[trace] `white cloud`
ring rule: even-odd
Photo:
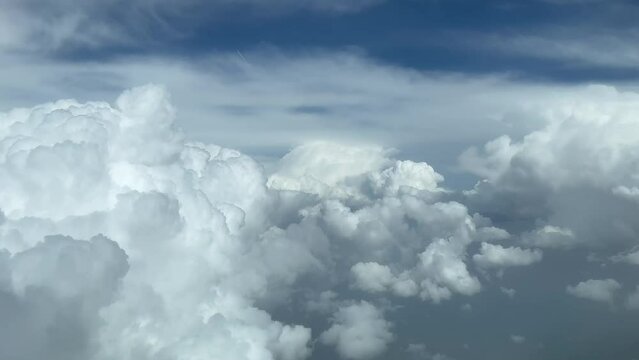
[[[583,281],[573,286],[568,286],[565,291],[574,296],[598,302],[612,303],[616,292],[621,288],[621,284],[612,279],[604,279],[602,280],[594,279]]]
[[[309,187],[276,186],[257,162],[235,150],[188,141],[174,125],[175,112],[164,87],[149,85],[125,91],[113,105],[102,102],[80,103],[74,100],[64,100],[0,114],[0,221],[0,247],[6,250],[1,259],[16,259],[15,265],[0,265],[0,284],[15,293],[29,293],[34,286],[47,287],[51,296],[91,299],[93,317],[99,309],[100,321],[77,313],[64,300],[59,304],[81,320],[83,337],[92,348],[70,349],[61,358],[80,357],[94,360],[113,359],[264,359],[302,360],[311,356],[314,331],[301,324],[285,324],[272,318],[268,311],[293,304],[292,312],[335,313],[333,326],[321,337],[346,357],[361,359],[383,352],[392,339],[390,324],[373,305],[340,298],[366,295],[349,291],[336,293],[334,289],[347,289],[353,279],[361,290],[404,297],[415,296],[438,303],[455,295],[474,296],[482,286],[467,266],[467,247],[489,236],[503,237],[504,232],[479,215],[471,215],[463,204],[446,199],[449,193],[438,186],[444,180],[427,164],[393,159],[392,153],[378,146],[313,143],[292,150],[275,168],[271,178],[286,178],[285,184],[298,183],[310,174],[318,182]],[[77,253],[45,241],[48,256],[41,255],[41,239],[53,233],[91,240],[90,245],[67,240],[55,244],[76,243]],[[29,349],[12,347],[12,357],[28,356]],[[34,331],[41,331],[44,322],[35,314]],[[41,257],[64,256],[65,262],[49,261]],[[327,175],[325,164],[336,164]],[[43,345],[38,351],[54,351]]]
[[[443,177],[426,163],[395,160],[396,152],[362,142],[312,142],[297,147],[266,171],[254,160],[234,150],[189,141],[172,123],[176,112],[162,87],[149,86],[125,92],[113,106],[102,102],[82,103],[66,100],[0,114],[0,207],[5,215],[0,222],[0,246],[15,255],[33,249],[45,235],[62,234],[86,240],[101,232],[126,252],[130,268],[115,291],[118,295],[101,307],[102,322],[88,321],[84,334],[90,338],[96,360],[116,358],[146,358],[177,358],[186,353],[214,359],[250,359],[270,356],[288,360],[308,358],[319,330],[273,320],[269,312],[279,306],[298,306],[291,310],[327,315],[357,297],[414,296],[437,303],[455,296],[473,296],[483,288],[468,261],[472,244],[519,237],[525,245],[567,247],[607,240],[601,234],[631,235],[635,228],[631,218],[637,200],[619,195],[619,185],[632,189],[635,180],[625,159],[633,156],[632,105],[617,97],[634,99],[632,94],[607,93],[611,102],[597,115],[568,106],[566,111],[548,110],[548,126],[519,141],[498,141],[483,154],[479,150],[465,158],[469,167],[487,179],[463,198],[444,189]],[[541,251],[484,243],[474,258],[475,264],[509,266],[529,264],[541,259]],[[531,225],[504,230],[497,227],[510,222],[493,222],[473,211],[509,213],[513,202]],[[589,144],[590,159],[605,159],[578,164],[564,147],[581,145],[580,135],[589,135],[588,127],[597,127],[599,140]],[[567,291],[597,301],[617,291],[613,283],[602,288],[584,281]],[[616,215],[614,225],[594,217],[594,206],[578,206],[582,196],[593,196],[593,190],[605,199],[597,205]],[[339,290],[353,286],[374,295]],[[7,284],[9,277],[0,269],[0,284]],[[371,349],[361,348],[360,353],[377,352],[378,344]],[[471,207],[450,199],[468,200]],[[588,125],[578,126],[582,116]],[[352,58],[358,68],[362,59]]]
[[[384,319],[382,311],[369,303],[365,302],[361,302],[342,307],[333,315],[332,322],[332,326],[321,335],[322,342],[328,345],[334,345],[341,358],[358,360],[361,359],[370,359],[378,356],[384,353],[389,343],[393,341],[394,337],[391,331],[392,324]]]
[[[245,13],[263,17],[281,16],[301,10],[333,14],[352,13],[380,3],[385,0],[314,0],[306,1],[284,0],[185,0],[178,2],[167,0],[130,0],[125,8],[118,0],[105,0],[101,1],[61,0],[54,3],[47,0],[7,0],[0,3],[0,20],[4,20],[1,24],[9,24],[0,28],[7,31],[0,34],[0,48],[22,51],[63,51],[71,49],[101,49],[113,46],[132,46],[140,43],[155,44],[168,40],[182,39],[196,32],[200,26],[213,24],[219,21],[226,11],[240,9]]]
[[[386,291],[386,288],[393,283],[395,279],[389,267],[372,262],[365,263],[356,263],[351,269],[356,281],[356,286],[363,290],[373,292],[381,292]]]
[[[440,201],[445,192],[437,186],[440,176],[426,164],[390,161],[386,152],[376,148],[328,143],[324,142],[301,146],[295,149],[276,166],[276,172],[269,178],[269,186],[273,189],[290,191],[297,190],[321,196],[319,205],[302,210],[305,220],[301,223],[310,233],[320,228],[331,238],[335,261],[349,263],[350,276],[355,280],[355,287],[368,292],[379,293],[389,292],[402,297],[418,295],[425,300],[440,302],[458,294],[469,296],[477,293],[481,287],[479,280],[468,271],[466,264],[466,246],[489,233],[502,234],[481,217],[471,217],[464,206],[455,202]],[[327,167],[335,171],[322,172],[324,162],[332,165]],[[379,181],[388,174],[392,181]]]
[[[506,247],[482,242],[479,254],[475,254],[473,257],[474,262],[480,266],[485,268],[498,267],[527,266],[542,260],[543,253],[539,250],[533,249],[524,249],[516,247]]]
[[[358,177],[385,167],[391,163],[389,151],[377,146],[356,146],[325,142],[312,142],[295,148],[279,160],[275,172],[268,180],[268,184],[272,189],[284,190],[301,191],[324,196],[341,197],[353,196],[356,189],[335,186],[352,178]]]
[[[360,263],[354,265],[351,270],[355,280],[355,286],[359,289],[373,293],[379,293],[391,290],[396,296],[407,297],[416,295],[418,291],[418,286],[406,271],[398,276],[394,275],[388,266],[378,264],[374,262]]]
[[[466,148],[503,134],[517,137],[543,122],[538,112],[560,99],[583,97],[584,90],[580,87],[515,83],[503,77],[488,76],[478,77],[424,73],[378,63],[356,53],[342,52],[314,52],[294,54],[263,50],[243,52],[243,58],[234,53],[216,53],[204,55],[192,61],[158,57],[131,57],[98,63],[88,62],[70,64],[57,62],[36,61],[32,58],[1,56],[0,62],[0,108],[25,106],[63,96],[87,100],[116,98],[121,89],[152,82],[165,84],[172,94],[172,101],[179,110],[179,124],[190,139],[242,149],[273,160],[292,147],[320,140],[350,144],[380,144],[386,147],[395,147],[414,160],[430,160],[450,166],[458,154]],[[421,181],[430,170],[406,167],[402,172],[417,171],[412,184],[429,185]],[[388,173],[380,180],[391,181]]]
[[[439,239],[427,246],[426,250],[419,255],[420,259],[419,269],[428,275],[421,283],[422,290],[420,296],[424,299],[429,299],[437,303],[442,300],[450,298],[453,291],[465,295],[472,295],[480,291],[481,286],[477,278],[470,274],[463,260],[463,255],[457,245],[447,240]]]
[[[0,227],[0,246],[12,252],[12,283],[16,292],[30,293],[34,287],[46,287],[52,297],[93,299],[95,294],[113,295],[99,303],[101,320],[89,318],[80,322],[83,344],[90,344],[93,348],[59,347],[66,350],[59,358],[126,359],[204,357],[212,359],[250,359],[272,356],[289,360],[306,358],[310,352],[311,331],[301,326],[280,324],[254,304],[270,288],[285,288],[293,282],[298,274],[318,265],[307,251],[262,225],[267,203],[266,179],[257,163],[235,151],[187,142],[172,126],[174,112],[162,87],[147,86],[124,92],[113,107],[105,103],[80,104],[74,101],[62,101],[1,114],[0,143],[0,170],[2,185],[0,205],[7,217]],[[29,331],[41,332],[52,326],[66,326],[64,322],[32,308],[35,328]],[[78,238],[92,238],[90,245],[68,240],[49,240],[39,246],[42,236],[56,232]],[[11,358],[29,357],[31,349],[10,347]],[[85,316],[82,307],[68,307],[62,310],[76,317]],[[297,255],[286,258],[281,256],[282,247]],[[101,232],[118,244],[92,236]],[[43,344],[42,353],[59,351]],[[117,296],[113,296],[115,281],[121,281]],[[86,310],[95,317],[98,304]],[[126,268],[126,255],[130,270],[124,275]]]
[[[471,208],[493,219],[498,218],[526,231],[521,236],[524,243],[533,246],[563,248],[579,246],[595,246],[612,243],[634,245],[639,231],[634,215],[639,209],[639,203],[618,194],[620,185],[631,189],[637,182],[637,156],[636,147],[639,142],[638,95],[634,92],[622,92],[610,87],[592,86],[588,96],[581,99],[564,98],[562,105],[549,106],[541,116],[546,119],[547,125],[515,142],[503,137],[486,145],[481,152],[474,148],[461,157],[464,168],[485,178],[473,191],[467,192],[468,203]]]
[[[126,254],[116,243],[102,236],[96,236],[87,241],[60,236],[49,236],[30,248],[9,256],[8,252],[0,252],[0,295],[4,300],[0,309],[0,315],[5,323],[20,324],[9,331],[3,330],[0,339],[0,358],[34,358],[67,359],[71,356],[78,357],[89,357],[93,350],[88,345],[96,335],[101,319],[97,313],[116,300],[120,282],[127,272],[128,267]]]

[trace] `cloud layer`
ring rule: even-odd
[[[443,315],[461,307],[468,317],[476,311],[472,299],[496,296],[509,304],[545,292],[531,293],[517,276],[536,271],[571,249],[587,248],[612,255],[588,257],[614,266],[632,267],[633,242],[635,205],[634,96],[600,88],[593,91],[609,96],[595,108],[581,113],[581,104],[547,112],[544,127],[516,141],[503,137],[461,156],[461,165],[483,178],[474,189],[460,194],[445,187],[445,178],[427,163],[397,159],[394,151],[375,145],[314,141],[295,147],[268,170],[238,151],[188,140],[174,125],[175,111],[164,87],[149,85],[124,91],[114,104],[65,100],[0,113],[0,247],[0,313],[20,328],[1,327],[2,356],[18,359],[34,359],[46,354],[55,359],[204,359],[291,360],[315,358],[369,359],[409,352],[413,357],[448,358],[440,349],[406,335],[411,311],[441,307]],[[568,302],[574,296],[611,304],[623,298],[628,309],[636,308],[636,293],[628,293],[616,279],[581,281],[572,275],[559,285]],[[523,345],[535,342],[535,335],[503,328],[502,342]],[[616,218],[594,216],[603,207]],[[16,340],[33,333],[32,346]],[[587,161],[575,156],[576,151],[589,153]]]
[[[26,310],[39,330],[44,330],[41,350],[7,348],[15,358],[31,358],[29,351],[55,351],[46,345],[66,348],[68,358],[125,359],[305,359],[311,354],[313,333],[308,326],[275,321],[268,311],[288,304],[309,310],[311,303],[327,299],[324,310],[333,313],[321,340],[344,358],[363,359],[381,354],[392,339],[391,326],[374,304],[324,295],[339,287],[357,287],[365,292],[390,290],[399,297],[414,296],[437,303],[457,295],[469,296],[481,291],[480,281],[468,270],[466,248],[473,241],[504,234],[479,218],[474,218],[462,204],[444,199],[447,192],[438,185],[444,179],[425,163],[393,160],[389,151],[379,147],[313,143],[296,148],[283,158],[269,178],[255,161],[233,150],[186,141],[173,126],[174,111],[162,87],[148,86],[125,91],[113,106],[98,102],[86,103],[64,100],[27,109],[16,109],[2,115],[0,176],[2,183],[0,206],[4,214],[0,234],[7,264],[5,295],[27,300],[32,291],[48,291],[63,308],[86,301],[88,307],[74,321],[86,340],[75,348],[51,337],[50,326],[63,326],[35,310]],[[379,268],[389,278],[376,278],[374,270]],[[50,236],[57,233],[89,241]]]

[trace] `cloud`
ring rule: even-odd
[[[97,62],[69,63],[8,55],[0,56],[0,107],[4,109],[44,102],[61,97],[72,97],[83,101],[116,98],[122,89],[150,82],[165,84],[172,92],[172,102],[178,109],[178,123],[189,139],[239,149],[261,161],[268,160],[270,165],[293,147],[308,143],[326,141],[396,149],[403,159],[428,162],[442,175],[452,174],[456,157],[465,149],[503,134],[516,138],[544,124],[539,112],[561,99],[582,97],[584,90],[579,86],[530,84],[511,81],[505,76],[473,76],[420,72],[377,62],[356,52],[308,51],[294,53],[262,48],[243,52],[243,58],[234,53],[208,53],[189,60],[161,56],[123,57]],[[313,107],[323,112],[299,112],[304,107]],[[460,175],[449,178],[452,187]],[[254,129],[248,135],[246,128]]]
[[[637,286],[634,291],[630,294],[628,296],[625,303],[626,307],[627,308],[631,310],[639,310],[639,286]]]
[[[487,216],[507,230],[521,232],[521,238],[527,245],[560,248],[584,246],[599,247],[615,244],[628,246],[634,244],[638,230],[632,215],[637,212],[639,203],[619,193],[619,186],[632,188],[636,182],[637,136],[637,94],[633,92],[621,92],[609,87],[597,86],[590,89],[592,101],[565,99],[564,105],[550,106],[543,116],[548,124],[538,130],[531,132],[516,142],[503,137],[488,143],[483,150],[471,149],[461,156],[461,163],[464,168],[484,178],[473,190],[466,193],[469,207]]]
[[[3,250],[0,283],[13,297],[43,287],[64,308],[82,333],[82,346],[64,352],[45,340],[37,351],[89,359],[265,359],[302,360],[311,356],[315,339],[334,345],[341,356],[355,359],[368,358],[384,352],[394,338],[389,321],[383,318],[384,296],[417,297],[437,303],[455,296],[473,296],[482,286],[467,264],[470,245],[491,237],[502,239],[509,235],[481,215],[473,214],[440,186],[444,178],[426,163],[395,159],[391,150],[371,145],[315,142],[297,147],[275,164],[270,175],[256,161],[237,151],[187,140],[174,124],[176,112],[164,87],[149,85],[124,91],[112,105],[102,102],[58,101],[2,113],[0,131],[0,246]],[[26,308],[24,316],[34,317],[33,327],[24,331],[41,331],[66,324],[63,320],[39,317],[38,308]],[[284,323],[274,317],[285,309],[300,323]],[[333,312],[332,321],[306,322],[305,318]],[[29,348],[11,348],[13,358],[30,357]],[[379,297],[361,301],[372,292]],[[0,303],[0,311],[14,311],[4,305]],[[62,233],[61,241],[48,235]]]
[[[505,247],[498,245],[486,243],[481,243],[480,254],[475,254],[473,257],[474,262],[481,267],[490,268],[495,267],[527,266],[542,260],[542,253],[540,250],[532,249],[524,249],[516,247]]]
[[[610,258],[614,262],[618,262],[635,265],[639,265],[639,250],[634,250],[634,249],[627,252],[615,255]]]
[[[99,311],[115,301],[121,281],[128,269],[127,256],[116,243],[102,236],[96,236],[87,241],[52,235],[28,249],[11,255],[5,250],[0,255],[0,313],[6,326],[0,327],[0,358],[28,359],[45,358],[54,359],[87,358],[92,352],[91,343],[101,324]]]
[[[516,344],[522,344],[526,341],[525,337],[518,335],[511,335],[510,338],[511,341]]]
[[[569,286],[565,289],[569,294],[577,297],[599,302],[612,303],[616,292],[622,287],[616,280],[610,279],[596,280],[598,279],[591,279],[589,280],[583,281],[573,286]]]
[[[459,32],[454,35],[459,45],[495,56],[501,56],[511,64],[517,64],[523,60],[530,66],[553,67],[558,71],[565,73],[581,69],[593,76],[599,71],[617,71],[621,74],[636,70],[639,52],[628,46],[636,41],[639,29],[630,21],[638,12],[639,8],[632,1],[620,0],[605,1],[597,0],[538,0],[520,7],[514,7],[515,11],[526,11],[534,8],[555,13],[562,13],[571,18],[570,22],[551,19],[535,18],[536,27],[519,26],[515,28],[496,28],[472,32]],[[571,68],[564,67],[571,63]]]
[[[112,47],[146,47],[189,37],[204,25],[220,22],[224,14],[238,10],[255,18],[280,16],[301,11],[308,11],[331,14],[340,14],[356,12],[384,1],[382,0],[345,0],[312,1],[272,0],[268,1],[250,0],[231,1],[227,0],[187,0],[178,2],[167,0],[138,0],[127,2],[126,6],[116,0],[89,2],[74,0],[63,0],[53,3],[48,0],[7,0],[0,5],[0,18],[3,24],[10,24],[0,36],[0,46],[10,50],[56,52],[81,49],[88,50],[102,49]]]
[[[361,302],[338,308],[340,309],[333,315],[332,321],[333,325],[321,335],[322,342],[326,344],[335,346],[337,351],[341,358],[358,360],[359,359],[368,359],[376,357],[384,353],[388,345],[394,338],[391,331],[392,324],[385,320],[381,311],[372,305],[366,302]]]
[[[163,87],[148,86],[125,91],[113,107],[105,103],[56,102],[2,114],[0,168],[3,188],[0,205],[6,217],[0,228],[0,245],[11,253],[11,283],[16,294],[46,291],[41,301],[54,298],[52,308],[24,307],[22,317],[35,320],[27,332],[77,337],[79,350],[45,338],[33,348],[5,347],[13,358],[30,358],[33,350],[62,358],[123,359],[178,359],[188,357],[251,359],[271,356],[289,360],[306,358],[310,352],[311,329],[277,322],[255,304],[268,285],[285,288],[301,272],[315,265],[303,249],[289,262],[277,261],[282,247],[294,248],[261,225],[267,200],[265,179],[258,164],[238,152],[201,144],[187,143],[173,125],[174,112]],[[41,237],[58,233],[93,240],[89,243],[47,237],[41,246]],[[54,330],[66,326],[78,336]],[[60,319],[54,317],[57,302],[61,302]],[[94,235],[101,233],[117,243]],[[3,304],[0,311],[14,311]],[[251,245],[260,238],[263,246]]]
[[[395,279],[389,267],[378,264],[374,262],[369,262],[365,263],[359,263],[354,265],[351,270],[356,280],[356,285],[363,290],[373,292],[380,292],[385,291],[387,287],[393,283]]]
[[[522,242],[530,246],[535,246],[548,248],[569,249],[580,245],[572,230],[550,225],[546,225],[542,227],[529,232],[522,233]]]
[[[637,203],[630,190],[635,186],[632,172],[634,95],[598,88],[584,90],[573,98],[576,104],[547,108],[542,128],[518,140],[500,140],[466,157],[464,166],[483,178],[474,190],[461,194],[446,188],[444,177],[425,162],[397,159],[401,152],[362,141],[311,141],[294,147],[281,159],[266,166],[236,150],[192,141],[175,126],[176,111],[163,87],[150,85],[125,91],[114,104],[65,100],[12,110],[0,115],[0,247],[6,249],[0,264],[0,285],[15,296],[7,260],[37,248],[46,235],[61,234],[77,239],[91,239],[101,233],[123,251],[128,270],[122,274],[107,266],[94,283],[117,284],[105,287],[104,301],[91,301],[90,315],[72,313],[77,308],[60,303],[81,328],[88,345],[69,350],[83,359],[181,359],[186,354],[215,359],[305,359],[332,351],[312,345],[331,333],[329,344],[339,351],[345,329],[360,329],[360,325],[339,312],[351,306],[375,308],[357,319],[383,324],[371,348],[361,347],[358,354],[382,351],[393,354],[404,349],[402,319],[412,314],[396,304],[418,305],[408,296],[437,304],[459,296],[479,314],[473,296],[482,291],[498,291],[481,267],[526,265],[541,260],[541,251],[527,246],[568,249],[588,245],[594,251],[612,244],[632,247],[633,210]],[[604,280],[602,286],[591,280],[569,287],[571,294],[606,303],[620,289]],[[74,287],[42,278],[85,299],[99,298],[91,287]],[[534,277],[552,268],[555,257],[575,255],[574,251],[548,255],[548,268],[536,267],[525,275],[534,279],[525,285],[535,287]],[[586,111],[580,112],[583,100],[601,91],[608,96]],[[574,156],[573,147],[590,153],[588,162]],[[55,353],[48,342],[37,351]],[[614,216],[615,222],[600,216],[602,209]],[[29,350],[14,348],[15,355],[27,356]],[[44,319],[25,331],[41,330]],[[51,276],[68,276],[49,269]],[[95,251],[108,255],[107,247]],[[503,288],[508,297],[515,291]],[[508,240],[508,245],[490,242]]]
[[[511,288],[501,287],[500,288],[501,292],[509,297],[509,298],[513,298],[516,294],[516,290]]]
[[[268,181],[270,188],[282,191],[297,191],[318,196],[321,201],[315,206],[302,211],[304,219],[300,225],[309,233],[315,233],[319,228],[328,237],[334,252],[335,261],[348,263],[350,272],[339,276],[353,278],[355,287],[368,292],[377,293],[389,292],[404,297],[419,295],[422,299],[437,302],[451,298],[455,294],[470,296],[480,291],[481,285],[476,277],[471,274],[466,265],[466,248],[471,242],[490,236],[503,236],[502,232],[479,218],[470,216],[463,204],[443,199],[448,193],[437,184],[444,179],[426,164],[407,161],[391,161],[382,149],[331,143],[310,143],[296,148],[283,158]]]

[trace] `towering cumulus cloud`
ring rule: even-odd
[[[376,147],[315,143],[299,146],[281,160],[273,174],[266,174],[256,162],[234,150],[187,141],[173,125],[175,112],[163,87],[149,85],[124,92],[114,106],[100,102],[82,103],[66,100],[0,114],[0,248],[0,312],[4,323],[13,323],[16,328],[2,327],[0,354],[1,359],[149,359],[292,360],[309,358],[316,347],[335,347],[336,354],[347,359],[365,359],[381,355],[394,340],[392,321],[384,316],[393,311],[384,300],[386,296],[417,297],[429,302],[440,302],[455,296],[471,296],[483,289],[466,252],[474,241],[504,240],[510,235],[448,197],[450,193],[439,185],[444,179],[427,164],[394,160],[390,151]],[[505,264],[523,264],[538,260],[538,253],[514,249],[515,255],[526,258]],[[496,258],[486,253],[481,263],[501,263],[505,253]]]

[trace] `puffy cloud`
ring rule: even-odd
[[[173,126],[174,111],[163,88],[154,85],[128,90],[118,98],[115,108],[105,103],[78,103],[74,101],[61,101],[2,114],[0,133],[0,167],[3,189],[0,193],[0,205],[7,217],[0,226],[0,245],[11,252],[11,283],[16,292],[29,294],[46,285],[49,296],[79,299],[95,305],[87,309],[91,322],[76,320],[84,311],[76,302],[63,308],[82,335],[78,344],[95,346],[90,356],[82,352],[78,358],[109,359],[197,359],[263,359],[273,357],[290,360],[307,358],[310,353],[311,330],[298,325],[287,325],[273,320],[269,313],[257,306],[257,300],[271,295],[266,289],[285,288],[295,280],[297,275],[316,265],[303,247],[295,257],[282,257],[282,251],[295,249],[295,243],[270,228],[264,208],[269,202],[261,166],[235,151],[212,146],[185,142],[183,136]],[[23,316],[33,317],[34,327],[25,331],[46,332],[53,326],[65,326],[65,320],[49,316],[49,312],[26,307]],[[99,237],[91,239],[90,245],[67,245],[71,240],[47,240],[39,246],[41,237],[55,232],[86,239],[102,232],[119,245]],[[60,352],[60,358],[74,358],[76,352],[57,347],[56,342],[43,340],[41,352]],[[30,358],[29,349],[11,349],[13,358]],[[97,302],[113,291],[116,279],[121,285],[117,296]]]
[[[426,163],[417,163],[410,161],[397,161],[394,166],[386,169],[379,173],[373,173],[370,178],[372,190],[378,192],[383,191],[387,195],[396,195],[402,191],[408,192],[413,191],[441,191],[437,184],[445,179]]]
[[[351,269],[355,278],[357,286],[363,290],[374,292],[381,292],[386,290],[387,286],[391,285],[394,281],[394,277],[389,267],[372,262],[368,262],[366,263],[356,263]]]
[[[397,295],[406,297],[416,295],[418,287],[414,280],[408,277],[408,273],[403,273],[398,277],[393,274],[388,266],[383,265],[373,262],[360,263],[354,265],[351,270],[355,279],[355,286],[362,290],[374,293],[386,291],[390,289]]]
[[[498,245],[486,243],[481,243],[480,253],[473,256],[475,263],[482,267],[488,268],[493,267],[501,267],[526,266],[542,260],[542,252],[539,250],[524,249],[516,247],[505,247]]]
[[[583,281],[573,286],[568,286],[565,291],[574,296],[598,302],[612,303],[616,292],[621,288],[621,284],[612,279],[604,279],[602,280],[594,279]]]
[[[390,163],[389,152],[378,146],[356,146],[325,142],[314,142],[296,147],[279,160],[275,172],[269,179],[269,186],[274,189],[283,190],[301,191],[324,196],[339,197],[351,196],[358,189],[346,186],[345,182],[379,169]],[[335,185],[344,185],[339,188]]]
[[[92,343],[100,328],[102,321],[99,312],[117,299],[119,286],[128,269],[127,256],[116,243],[102,236],[96,236],[87,241],[57,235],[47,237],[30,248],[12,255],[5,251],[0,254],[0,313],[4,325],[0,327],[0,357],[10,359],[77,359],[88,358],[93,351]]]
[[[382,311],[371,303],[339,299],[366,295],[342,290],[353,284],[362,291],[441,302],[455,295],[472,296],[482,287],[467,265],[467,251],[472,242],[506,238],[509,234],[450,198],[450,192],[439,186],[444,178],[426,163],[395,160],[391,151],[376,146],[315,142],[295,148],[278,163],[269,177],[257,162],[235,150],[187,141],[174,124],[175,111],[164,88],[152,85],[127,90],[112,104],[64,100],[0,114],[0,248],[0,285],[13,298],[46,287],[44,300],[55,299],[53,308],[25,307],[20,314],[34,319],[27,331],[45,332],[50,327],[68,324],[50,316],[58,304],[83,334],[77,349],[57,349],[47,340],[32,349],[8,347],[12,358],[29,358],[32,351],[85,359],[270,359],[299,360],[311,357],[313,337],[322,328],[315,324],[285,324],[270,315],[290,306],[292,312],[334,314],[330,328],[320,336],[324,343],[335,345],[342,357],[360,359],[382,354],[394,337]],[[48,238],[51,233],[92,240],[85,242],[63,237]],[[0,311],[14,311],[1,304]]]
[[[430,299],[437,303],[444,299],[449,299],[453,291],[465,295],[472,295],[476,293],[480,290],[481,286],[477,278],[473,277],[469,272],[463,260],[463,255],[459,252],[460,250],[456,244],[450,242],[449,240],[439,239],[428,246],[424,252],[420,254],[420,260],[419,269],[427,276],[421,283],[422,290],[420,296],[425,299]]]
[[[490,237],[503,238],[507,232],[491,226],[490,222],[480,216],[470,216],[465,206],[459,203],[445,200],[447,192],[437,184],[444,179],[426,164],[406,161],[390,161],[388,152],[380,148],[328,143],[323,142],[300,146],[285,156],[269,179],[269,188],[284,191],[299,191],[316,195],[320,200],[318,205],[301,210],[304,219],[301,224],[310,234],[320,229],[332,243],[333,254],[329,254],[336,262],[348,264],[351,274],[336,275],[342,279],[352,275],[356,288],[375,293],[391,292],[402,297],[418,295],[423,299],[438,302],[448,299],[455,294],[471,296],[481,289],[480,281],[470,273],[466,265],[466,249],[473,241]]]
[[[322,342],[326,344],[335,346],[337,352],[342,358],[349,359],[369,359],[383,354],[389,344],[394,338],[391,332],[391,323],[384,319],[382,311],[369,303],[362,301],[363,302],[353,304],[339,308],[332,318],[332,326],[321,335]]]
[[[508,230],[523,231],[522,240],[529,245],[546,247],[605,246],[612,244],[630,245],[635,242],[639,231],[635,218],[639,205],[631,195],[638,178],[637,146],[639,142],[638,95],[632,92],[620,92],[613,88],[593,85],[583,98],[563,100],[539,112],[539,117],[546,119],[546,125],[516,141],[504,136],[489,143],[482,150],[472,149],[460,157],[462,166],[485,179],[466,195],[471,208],[489,217]]]

